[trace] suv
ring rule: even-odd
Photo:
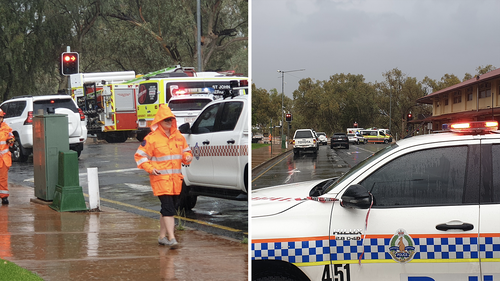
[[[186,123],[179,126],[179,130],[184,136],[192,151],[193,159],[190,165],[182,167],[184,178],[182,192],[180,198],[179,207],[185,209],[191,209],[195,206],[198,195],[243,201],[247,201],[248,175],[249,171],[248,162],[248,144],[249,140],[248,117],[251,106],[248,95],[216,100],[208,104],[192,124]]]
[[[379,151],[361,162],[339,178],[317,180],[252,190],[251,242],[252,276],[254,280],[462,280],[496,280],[499,276],[500,243],[498,217],[500,210],[500,135],[497,122],[482,122],[463,124],[454,124],[456,128],[465,128],[459,131],[418,136],[401,140]]]
[[[298,129],[297,131],[296,129],[293,139],[293,151],[295,155],[297,155],[302,151],[311,151],[316,154],[318,150],[318,146],[316,136],[313,130],[309,129]]]
[[[47,95],[43,96],[21,96],[15,97],[2,103],[0,107],[6,114],[3,121],[12,128],[15,138],[15,142],[12,149],[12,160],[19,162],[26,162],[33,151],[33,117],[43,111],[43,114],[53,113],[58,114],[63,114],[68,116],[68,124],[70,149],[75,151],[80,155],[87,137],[87,130],[85,117],[81,109],[78,108],[75,101],[69,95]]]
[[[327,141],[328,141],[326,134],[327,133],[321,132],[317,132],[317,135],[319,139],[320,144],[323,145],[327,145]]]
[[[348,136],[344,133],[334,133],[331,138],[330,145],[331,149],[332,149],[337,146],[342,147],[342,146],[348,149],[349,149],[349,141]]]

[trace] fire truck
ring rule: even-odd
[[[138,84],[133,82],[136,78],[135,71],[125,71],[121,72],[78,73],[69,76],[69,84],[71,88],[71,95],[86,116],[88,133],[97,136],[98,139],[103,139],[111,143],[125,142],[130,135],[137,130],[135,98]]]
[[[158,109],[160,104],[167,104],[172,97],[178,97],[183,95],[204,94],[213,95],[215,100],[221,98],[229,92],[240,87],[246,88],[248,85],[248,78],[231,72],[195,72],[193,68],[182,67],[178,67],[170,71],[143,78],[138,84],[138,89],[136,102],[137,106],[137,138],[140,142],[150,131],[150,126]]]

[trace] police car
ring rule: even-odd
[[[248,95],[238,95],[242,92],[238,89],[232,91],[231,96],[216,100],[207,105],[192,124],[186,123],[179,126],[179,131],[184,135],[193,155],[193,159],[190,165],[181,167],[184,178],[182,192],[180,197],[179,208],[190,209],[196,205],[198,195],[243,201],[247,201],[248,171],[248,146],[249,140],[248,117],[251,104]]]
[[[500,133],[497,122],[482,121],[450,125],[453,132],[425,135],[401,140],[376,153],[354,167],[342,177],[291,184],[254,190],[252,194],[252,240],[251,251],[253,280],[327,280],[335,281],[376,280],[455,280],[471,281],[500,280]]]

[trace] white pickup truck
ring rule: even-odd
[[[198,195],[245,201],[247,200],[248,175],[249,171],[248,163],[249,141],[248,117],[251,104],[247,94],[213,101],[206,106],[191,125],[186,123],[179,126],[179,130],[184,136],[193,153],[193,159],[190,165],[182,167],[184,178],[183,188],[179,202],[179,207],[186,209],[191,209],[195,206]]]

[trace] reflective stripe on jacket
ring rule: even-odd
[[[8,166],[6,167],[11,167],[12,163],[11,154],[9,150],[9,147],[8,140],[14,138],[14,136],[12,133],[12,129],[4,122],[3,121],[0,125],[0,159],[1,157],[0,166],[1,167],[4,165]]]
[[[158,123],[164,119],[170,117],[175,117],[166,105],[162,105],[156,115],[151,127],[152,132],[146,136],[134,156],[137,166],[150,174],[150,182],[155,196],[164,195],[179,195],[182,189],[182,179],[181,164],[190,164],[185,160],[188,154],[192,156],[190,147],[188,146],[184,137],[177,129],[177,124],[175,120],[172,123],[171,134],[169,138]],[[152,175],[154,169],[159,171],[161,175]]]

